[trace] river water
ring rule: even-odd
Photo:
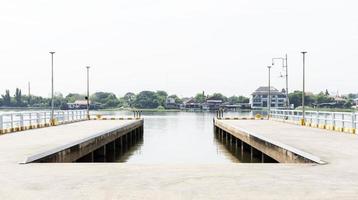
[[[249,162],[249,155],[244,154],[244,156],[232,148],[232,145],[226,144],[215,138],[213,131],[213,119],[216,113],[202,112],[145,112],[141,115],[144,119],[144,136],[143,140],[132,147],[125,153],[118,158],[117,162],[135,163],[142,164],[189,164],[187,163],[198,164],[229,163]],[[101,112],[101,114],[121,116],[125,115],[129,115],[132,113],[114,112]],[[252,113],[230,113],[230,115],[241,116],[246,116]]]
[[[143,140],[131,147],[119,156],[116,162],[120,162],[142,164],[210,164],[249,162],[261,162],[258,160],[250,160],[250,154],[247,152],[239,152],[233,145],[221,141],[215,137],[213,130],[213,119],[216,113],[204,112],[143,112],[142,115],[144,119],[144,135]],[[132,112],[118,111],[92,111],[92,114],[98,114],[114,116],[133,116]],[[226,113],[225,116],[231,115],[234,116],[250,116],[251,112],[237,112],[235,113]],[[0,110],[0,114],[5,112]]]

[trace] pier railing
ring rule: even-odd
[[[305,111],[305,125],[309,126],[316,127],[333,130],[345,132],[351,132],[355,133],[358,126],[358,113],[354,112],[334,112],[312,111]],[[299,123],[303,116],[303,112],[299,110],[271,110],[270,114],[271,118],[283,120],[287,121],[291,121]]]
[[[40,112],[26,112],[8,113],[0,114],[0,133],[18,131],[22,130],[42,127],[50,125],[51,115],[51,111],[42,111]],[[87,119],[87,114],[85,110],[68,110],[64,111],[54,111],[54,120],[59,124],[67,123],[72,122],[79,121]]]

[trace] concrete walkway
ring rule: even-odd
[[[28,164],[18,164],[24,157],[43,150],[55,144],[61,144],[68,140],[59,136],[55,137],[49,134],[60,127],[40,129],[0,136],[0,199],[206,199],[348,199],[358,199],[358,137],[354,135],[344,134],[269,121],[234,121],[224,121],[234,128],[250,130],[295,147],[313,154],[329,163],[324,165],[310,164],[248,164],[212,165],[134,165],[114,163],[60,163],[44,164],[40,163]],[[63,126],[81,127],[83,137],[104,128],[109,128],[116,126],[109,121],[93,121],[67,125]],[[70,137],[78,132],[62,132]],[[85,123],[99,123],[87,128]]]

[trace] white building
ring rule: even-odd
[[[251,106],[251,108],[256,109],[267,108],[268,106],[268,99],[269,91],[268,87],[260,87],[252,93],[252,96],[250,100]],[[270,91],[271,97],[271,108],[286,108],[287,102],[286,104],[287,98],[286,92],[285,90],[279,91],[275,88],[271,87]]]
[[[357,98],[353,100],[353,104],[357,106],[358,106],[358,98]]]

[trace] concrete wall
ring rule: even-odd
[[[61,149],[55,153],[41,157],[37,159],[29,162],[56,162],[61,163],[66,162],[85,161],[92,162],[101,160],[94,160],[95,158],[100,159],[103,157],[102,160],[106,162],[107,154],[115,150],[116,146],[118,148],[122,146],[132,144],[138,140],[138,139],[143,137],[143,120],[136,120],[128,125],[117,128],[112,130],[108,130],[98,134],[94,136],[78,142],[69,147]]]
[[[234,137],[263,153],[275,160],[281,163],[315,163],[315,162],[293,151],[287,147],[280,146],[271,142],[272,141],[267,141],[263,139],[249,133],[243,130],[226,125],[224,120],[220,120],[214,119],[214,128],[216,133],[224,135],[223,137]],[[228,134],[231,136],[224,136]]]

